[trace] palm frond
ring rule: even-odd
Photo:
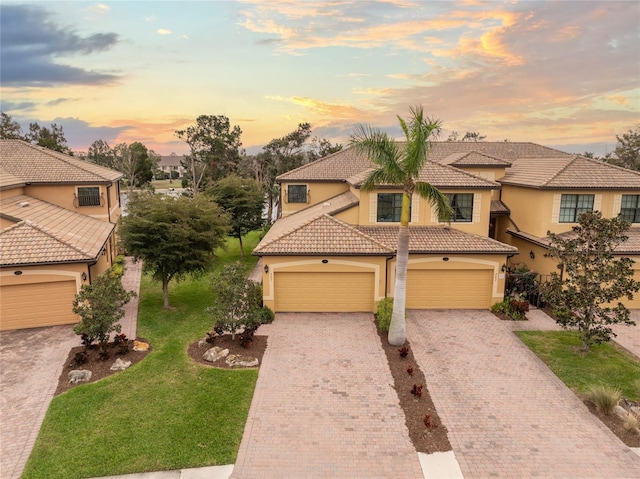
[[[453,210],[450,205],[447,197],[439,190],[429,183],[423,182],[417,182],[413,191],[423,198],[427,199],[436,211],[439,219],[443,221],[449,221],[453,214]]]

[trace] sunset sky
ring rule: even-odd
[[[13,2],[1,1],[1,108],[24,127],[33,121],[62,125],[71,149],[84,150],[98,138],[111,144],[140,141],[160,154],[187,152],[187,145],[175,137],[174,131],[192,124],[199,115],[225,115],[242,129],[243,147],[252,154],[270,140],[294,131],[299,122],[311,122],[315,135],[345,144],[356,123],[367,123],[400,137],[396,115],[406,116],[410,105],[422,104],[429,115],[443,120],[445,140],[450,131],[478,131],[491,140],[529,141],[575,152],[593,151],[600,155],[615,148],[616,137],[640,122],[640,1],[460,2],[395,0],[375,2],[359,1],[119,1],[98,3],[77,1]]]

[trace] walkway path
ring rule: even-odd
[[[344,478],[401,478],[424,478],[418,457],[410,441],[396,394],[391,385],[393,381],[370,314],[280,314],[269,328],[269,345],[265,354],[232,478],[238,479],[311,477]]]
[[[454,452],[466,479],[495,477],[600,478],[637,478],[640,470],[640,459],[587,410],[582,403],[511,331],[513,323],[499,320],[487,311],[413,311],[409,313],[408,334],[416,360],[425,374],[429,391],[439,413],[447,427]]]
[[[53,397],[64,363],[71,348],[80,345],[79,337],[74,333],[72,325],[59,326],[0,332],[0,479],[19,479],[34,444],[46,412]],[[136,337],[138,299],[136,296],[125,308],[125,317],[121,320],[122,330],[130,339]],[[125,274],[122,281],[125,289],[139,292],[141,269],[141,263],[135,264],[127,257]]]

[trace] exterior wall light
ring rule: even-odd
[[[502,273],[503,272],[506,272],[507,268],[506,264],[503,264],[501,268]]]
[[[20,270],[16,270],[15,272],[14,270],[14,275],[18,275],[16,276],[22,275],[22,271]]]
[[[535,259],[535,253],[531,250],[529,254],[529,255],[532,260]]]
[[[264,268],[263,267],[265,273],[268,273],[269,271],[269,266],[267,265],[265,265]]]
[[[87,276],[86,272],[83,272],[81,275],[82,280],[85,281],[87,280]]]
[[[443,257],[442,260],[446,262],[447,261],[449,261],[449,257]]]

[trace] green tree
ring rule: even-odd
[[[362,191],[371,191],[382,185],[396,185],[403,190],[401,221],[398,238],[396,273],[394,293],[393,313],[388,335],[389,344],[400,347],[406,340],[405,312],[407,271],[409,248],[409,210],[412,197],[414,193],[428,200],[436,210],[440,218],[447,220],[451,214],[451,209],[445,196],[430,183],[417,180],[426,162],[431,145],[430,140],[438,135],[441,129],[441,122],[425,117],[421,105],[410,109],[411,115],[407,122],[398,115],[398,119],[406,139],[406,143],[398,144],[385,133],[367,126],[359,125],[351,138],[351,145],[370,159],[375,169],[369,173],[362,185]]]
[[[164,298],[163,305],[165,309],[169,309],[168,284],[173,279],[179,280],[188,274],[195,274],[207,271],[215,257],[215,249],[223,244],[228,231],[228,217],[208,198],[203,196],[193,198],[183,197],[175,198],[147,193],[138,193],[131,196],[127,209],[127,215],[121,218],[119,231],[124,248],[131,255],[138,260],[143,260],[143,269],[153,274],[154,279],[161,281]]]
[[[640,291],[640,284],[633,279],[633,260],[625,257],[615,256],[615,248],[627,240],[626,232],[631,225],[619,217],[609,219],[603,218],[601,212],[589,212],[581,214],[571,235],[559,235],[549,232],[550,248],[546,255],[558,261],[561,273],[555,272],[551,274],[551,280],[544,285],[544,292],[547,300],[553,307],[557,317],[556,321],[564,328],[574,327],[578,329],[582,337],[582,349],[587,352],[593,343],[607,342],[614,334],[609,325],[620,323],[630,325],[636,324],[630,318],[629,310],[617,300],[624,297],[632,299],[634,293]]]
[[[129,145],[125,143],[121,143],[115,146],[112,151],[113,157],[113,167],[122,173],[128,185],[129,195],[132,194],[134,187],[140,187],[149,183],[153,178],[153,173],[159,160],[159,156],[152,152],[150,157],[150,151],[141,142],[134,142]]]
[[[458,131],[452,131],[446,141],[452,141],[473,142],[477,142],[485,140],[487,136],[482,135],[478,132],[471,132],[467,131],[461,139]],[[509,140],[504,140],[507,141]]]
[[[37,123],[30,123],[29,128],[29,132],[25,135],[25,139],[30,142],[39,146],[63,153],[70,155],[74,155],[67,145],[67,141],[64,134],[63,127],[53,123],[50,124],[50,128],[42,127]]]
[[[14,121],[10,115],[4,112],[0,112],[0,139],[18,139],[23,140],[24,138],[20,124],[16,121]]]
[[[238,125],[231,127],[229,119],[223,115],[216,116],[212,115],[201,115],[196,119],[196,123],[183,130],[176,130],[175,135],[190,146],[190,154],[185,156],[183,166],[187,169],[194,197],[200,191],[204,189],[203,181],[207,178],[213,181],[236,172],[240,159],[241,137],[242,131]]]
[[[262,307],[262,287],[257,283],[248,279],[240,261],[226,266],[220,272],[214,275],[211,282],[216,298],[215,305],[204,310],[212,317],[214,328],[221,328],[225,331],[231,331],[233,341],[236,334],[240,329],[257,325],[260,321],[260,311]]]
[[[73,312],[81,317],[81,322],[74,327],[74,332],[79,335],[86,334],[89,338],[90,342],[97,341],[103,344],[107,342],[111,332],[121,332],[121,326],[118,322],[125,314],[123,306],[129,302],[131,298],[136,296],[135,291],[125,291],[122,285],[120,276],[113,274],[109,270],[96,278],[88,285],[83,285],[73,302]]]
[[[634,130],[630,129],[625,133],[622,136],[616,135],[617,145],[613,155],[605,155],[604,160],[612,164],[633,170],[640,171],[640,125],[636,125]]]
[[[93,142],[89,148],[86,157],[87,161],[109,168],[114,168],[114,154],[112,150],[106,141],[100,139]]]
[[[242,240],[242,236],[250,232],[263,226],[262,214],[264,202],[264,196],[260,184],[255,180],[248,178],[242,178],[236,175],[231,175],[216,182],[214,186],[206,191],[230,218],[231,235],[239,239],[241,256],[245,257]]]

